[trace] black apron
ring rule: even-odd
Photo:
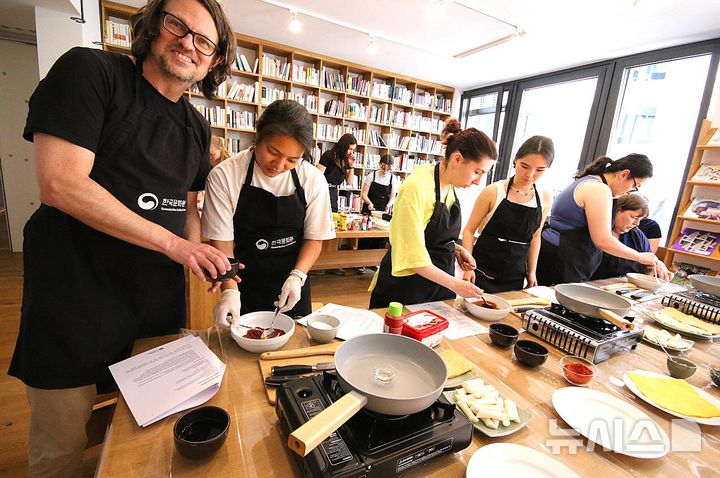
[[[389,202],[391,191],[392,191],[393,177],[391,176],[389,185],[383,185],[375,181],[376,170],[373,173],[373,179],[369,187],[367,195],[370,200],[373,204],[376,211],[385,211],[386,208]],[[366,202],[365,204],[364,202],[361,213],[369,215],[371,212]],[[389,171],[388,174],[392,174]]]
[[[533,208],[509,201],[506,196],[497,207],[493,215],[482,231],[475,244],[472,252],[479,268],[496,279],[491,280],[476,271],[475,284],[486,292],[495,293],[522,289],[527,271],[527,259],[531,241],[534,234],[540,226],[542,215],[542,208],[538,191],[534,188],[537,207]],[[513,183],[514,176],[508,181],[507,195]]]
[[[324,174],[329,186],[330,201],[332,212],[338,212],[339,187],[345,179],[345,176],[342,169],[335,162],[335,153],[333,152],[331,167],[326,167]]]
[[[381,261],[378,278],[370,299],[369,308],[386,308],[392,300],[406,305],[451,299],[457,296],[454,292],[417,274],[401,277],[392,276],[392,245]],[[440,198],[439,164],[434,167],[435,197],[435,203],[432,215],[424,231],[425,244],[433,264],[437,267],[450,275],[454,275],[455,253],[455,241],[459,236],[461,228],[461,216],[460,205],[457,199],[449,210]]]
[[[97,384],[100,392],[114,387],[108,366],[129,356],[134,342],[137,338],[175,333],[186,324],[185,287],[183,267],[162,254],[127,243],[91,228],[53,207],[42,205],[27,222],[24,231],[24,292],[20,330],[9,373],[35,388],[56,389]],[[193,113],[185,99],[181,98],[186,124],[181,125],[151,107],[154,95],[161,95],[142,79],[141,66],[137,66],[129,95],[117,101],[127,108],[118,127],[104,127],[90,176],[133,212],[168,229],[181,236],[185,225],[187,193],[196,177],[204,156],[189,118]]]
[[[538,264],[538,284],[543,285],[552,285],[564,283],[584,282],[590,280],[602,261],[602,251],[596,247],[591,238],[587,222],[584,226],[567,230],[559,230],[559,244],[556,246],[542,238]],[[602,182],[607,185],[604,175],[600,175]]]
[[[246,266],[240,273],[241,314],[257,311],[270,311],[274,309],[283,284],[296,264],[303,241],[304,222],[307,205],[304,192],[295,169],[290,170],[296,190],[292,195],[278,197],[263,189],[251,185],[254,168],[255,158],[254,151],[246,173],[246,178],[239,196],[233,220],[234,226],[234,255]],[[312,313],[310,277],[302,288],[300,301],[287,314],[291,316],[303,316]]]

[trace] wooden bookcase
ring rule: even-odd
[[[364,175],[377,168],[380,155],[390,154],[396,157],[394,169],[401,179],[417,165],[436,161],[441,157],[440,136],[444,121],[450,116],[454,92],[453,88],[392,73],[236,33],[238,52],[247,62],[236,62],[230,77],[218,92],[218,99],[206,100],[198,90],[186,92],[191,103],[205,114],[211,124],[213,134],[224,137],[231,154],[246,148],[252,143],[255,121],[269,103],[276,99],[294,99],[306,107],[314,119],[315,140],[313,154],[315,161],[345,132],[353,133],[358,141],[355,174],[357,178],[356,187],[344,187],[345,194],[359,194]],[[135,12],[135,8],[103,0],[102,5],[103,47],[107,50],[130,54],[129,48],[116,45],[107,36],[106,19],[122,25]]]
[[[702,122],[698,137],[698,141],[692,158],[686,183],[681,196],[678,214],[675,219],[664,259],[666,265],[670,268],[676,256],[688,256],[704,262],[706,266],[716,271],[720,269],[720,257],[715,252],[709,256],[671,248],[679,238],[688,223],[696,223],[689,227],[701,230],[707,229],[712,232],[720,232],[720,220],[690,217],[685,215],[694,197],[705,197],[711,193],[713,199],[720,201],[720,181],[699,181],[694,178],[698,171],[708,159],[705,152],[710,152],[714,156],[712,164],[720,167],[720,145],[709,145],[708,142],[713,136],[717,130],[707,119]]]

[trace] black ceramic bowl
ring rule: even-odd
[[[536,367],[543,364],[548,359],[548,350],[540,344],[536,342],[528,340],[520,340],[515,343],[514,351],[516,359],[522,364],[528,367]]]
[[[519,334],[518,330],[506,324],[500,323],[492,323],[489,327],[489,335],[492,342],[499,347],[504,348],[510,347],[517,341]]]
[[[238,259],[232,258],[228,258],[229,263],[230,261],[231,269],[224,273],[218,273],[217,277],[212,280],[217,281],[225,281],[233,279],[238,273],[240,263]],[[212,276],[206,271],[207,278]]]
[[[230,423],[230,417],[224,409],[213,406],[206,406],[189,411],[181,416],[176,422],[173,430],[175,446],[180,454],[188,458],[197,459],[204,458],[216,452],[222,445],[226,439]]]

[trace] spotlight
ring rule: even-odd
[[[297,16],[297,12],[291,10],[290,13],[290,19],[288,25],[289,30],[293,32],[294,33],[299,33],[302,29],[302,23],[299,21]]]

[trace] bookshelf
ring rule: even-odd
[[[701,125],[697,142],[688,172],[688,177],[681,196],[679,210],[674,222],[665,256],[665,264],[670,268],[674,262],[696,262],[715,271],[720,270],[720,250],[709,243],[720,238],[720,208],[715,214],[715,202],[720,207],[720,175],[707,175],[707,170],[720,173],[720,144],[708,144],[717,131],[708,120],[704,120]],[[694,250],[681,250],[676,246],[681,242],[687,244],[694,240],[699,246]],[[714,250],[710,254],[703,253],[703,241]]]
[[[315,161],[345,133],[353,133],[358,140],[355,171],[358,187],[342,187],[342,191],[357,193],[365,175],[378,167],[380,155],[391,154],[396,158],[393,170],[401,179],[417,165],[436,161],[441,158],[440,135],[444,121],[450,116],[454,89],[449,87],[384,71],[280,44],[236,33],[237,57],[230,76],[220,88],[216,99],[208,100],[194,87],[187,92],[189,100],[210,122],[213,134],[224,137],[229,151],[235,153],[249,147],[253,138],[255,121],[267,105],[278,99],[292,99],[305,106],[313,117],[315,137],[313,156]],[[122,46],[122,32],[128,31],[128,18],[138,9],[110,1],[102,1],[103,46],[106,50],[129,54],[131,38],[125,38],[127,46]]]

